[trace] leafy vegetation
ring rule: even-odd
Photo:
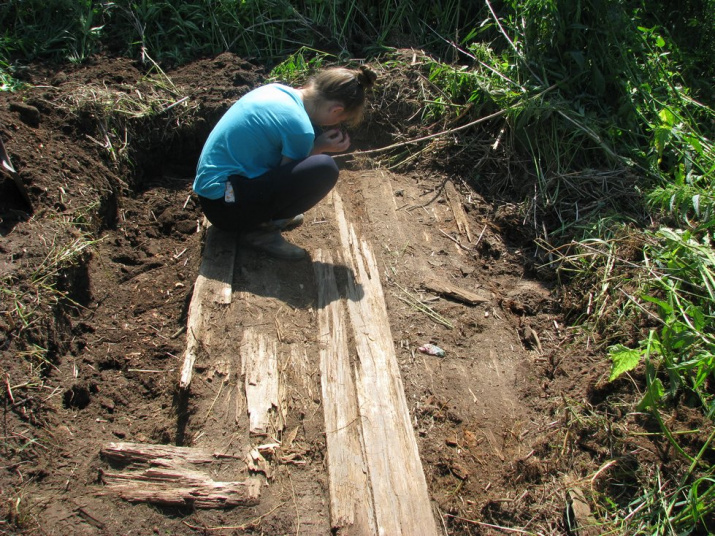
[[[642,487],[625,504],[602,497],[604,528],[630,534],[683,534],[708,531],[715,508],[715,477],[711,463],[712,435],[694,451],[684,445],[662,417],[663,410],[684,402],[699,408],[710,429],[715,417],[715,257],[712,246],[715,212],[714,89],[715,1],[686,0],[674,8],[669,2],[607,1],[506,0],[499,4],[438,0],[431,2],[236,0],[99,2],[58,0],[49,7],[38,0],[11,0],[0,6],[0,25],[6,29],[0,43],[0,88],[11,92],[20,86],[19,65],[38,58],[79,62],[96,53],[128,54],[156,68],[228,50],[274,67],[273,76],[286,80],[301,78],[303,72],[331,61],[367,56],[386,66],[401,59],[390,52],[393,46],[419,48],[420,66],[433,90],[424,93],[420,121],[458,135],[458,143],[469,148],[479,119],[493,113],[501,117],[494,143],[509,147],[504,183],[487,184],[478,165],[466,179],[476,188],[498,195],[514,192],[533,231],[543,263],[556,267],[566,283],[585,290],[572,315],[586,333],[599,331],[613,363],[611,381],[620,381],[635,371],[643,371],[642,396],[637,410],[649,413],[687,467],[681,474],[643,473],[633,475]],[[516,166],[522,171],[517,185],[509,171]],[[20,304],[16,312],[22,321],[26,307]]]

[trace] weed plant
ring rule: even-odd
[[[478,25],[479,5],[457,0],[439,0],[428,3],[393,2],[387,3],[370,0],[291,1],[287,0],[202,0],[195,2],[176,0],[105,1],[89,0],[55,0],[48,5],[40,0],[10,0],[0,5],[0,26],[7,29],[2,48],[7,59],[50,58],[81,61],[91,53],[107,52],[142,56],[148,54],[162,64],[177,64],[199,57],[228,51],[269,64],[278,61],[304,46],[326,50],[341,56],[370,54],[382,50],[395,38],[421,46],[444,46],[444,35],[459,41],[461,28]]]

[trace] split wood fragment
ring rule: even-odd
[[[472,242],[471,230],[462,204],[460,195],[451,181],[447,181],[445,184],[445,189],[446,195],[456,221],[459,232],[465,234],[469,243]]]
[[[259,480],[250,478],[242,482],[227,482],[215,481],[208,473],[208,464],[222,457],[197,448],[131,443],[110,443],[100,451],[105,459],[126,464],[122,471],[106,471],[101,475],[109,493],[113,493],[130,502],[143,502],[168,506],[192,506],[196,508],[224,508],[236,506],[252,506],[258,504],[261,484]]]
[[[212,454],[202,449],[168,445],[125,442],[111,442],[101,450],[101,455],[107,459],[131,464],[160,465],[168,466],[180,464],[202,465],[210,463],[216,459]]]
[[[427,289],[438,294],[448,297],[469,305],[476,305],[490,301],[489,298],[458,287],[450,283],[439,280],[434,277],[423,282],[423,286]]]
[[[284,406],[282,402],[280,380],[278,366],[278,341],[273,337],[249,327],[244,332],[241,348],[243,374],[245,378],[245,389],[250,425],[250,432],[254,434],[266,434],[270,432],[272,426],[277,430],[282,430],[285,421]]]

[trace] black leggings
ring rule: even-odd
[[[231,232],[237,232],[249,230],[264,222],[279,219],[291,218],[313,207],[330,192],[337,182],[339,170],[332,156],[322,154],[313,156],[281,166],[253,179],[235,175],[228,177],[235,191],[235,202],[231,203],[225,202],[224,197],[214,200],[198,196],[206,218],[216,227]]]

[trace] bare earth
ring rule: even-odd
[[[310,259],[292,264],[237,249],[228,303],[210,305],[203,312],[204,329],[189,389],[179,389],[189,308],[207,234],[190,187],[196,158],[207,133],[226,107],[266,76],[260,68],[226,54],[166,73],[173,85],[164,106],[189,97],[149,122],[125,114],[119,122],[102,123],[101,107],[82,104],[106,93],[112,103],[146,99],[152,90],[137,64],[105,58],[62,72],[36,65],[25,74],[35,86],[14,94],[0,94],[0,135],[33,200],[34,214],[27,222],[21,212],[27,210],[9,177],[0,182],[0,267],[17,294],[3,296],[0,329],[3,404],[0,532],[39,534],[196,534],[206,533],[330,534],[332,530],[324,387],[321,383],[321,314],[325,308],[317,275],[328,264],[335,273],[340,304],[350,302],[344,288],[355,274],[340,257],[341,244],[334,195],[306,214],[306,223],[286,236],[310,252]],[[571,433],[571,408],[604,401],[607,365],[574,339],[560,312],[565,295],[557,292],[552,272],[534,269],[526,233],[520,237],[518,213],[469,189],[461,176],[419,165],[401,174],[376,167],[368,160],[339,159],[343,170],[337,189],[346,219],[374,253],[401,384],[437,530],[446,534],[508,534],[507,526],[529,533],[566,534],[563,519],[569,489],[595,490],[592,476],[607,459],[598,428]],[[107,447],[121,442],[191,447],[218,457],[201,469],[216,482],[256,482],[261,496],[251,504],[217,508],[129,503],[112,490],[112,478],[128,468],[106,454]],[[269,407],[264,433],[251,433],[246,362],[261,336],[276,342],[280,403]],[[88,237],[94,241],[70,268],[57,259],[59,298],[40,300],[37,266],[47,266]],[[354,135],[356,147],[364,150],[390,142],[377,121]],[[443,358],[418,351],[427,342],[442,348]],[[480,298],[471,303],[444,288]],[[391,452],[396,464],[404,453]]]

